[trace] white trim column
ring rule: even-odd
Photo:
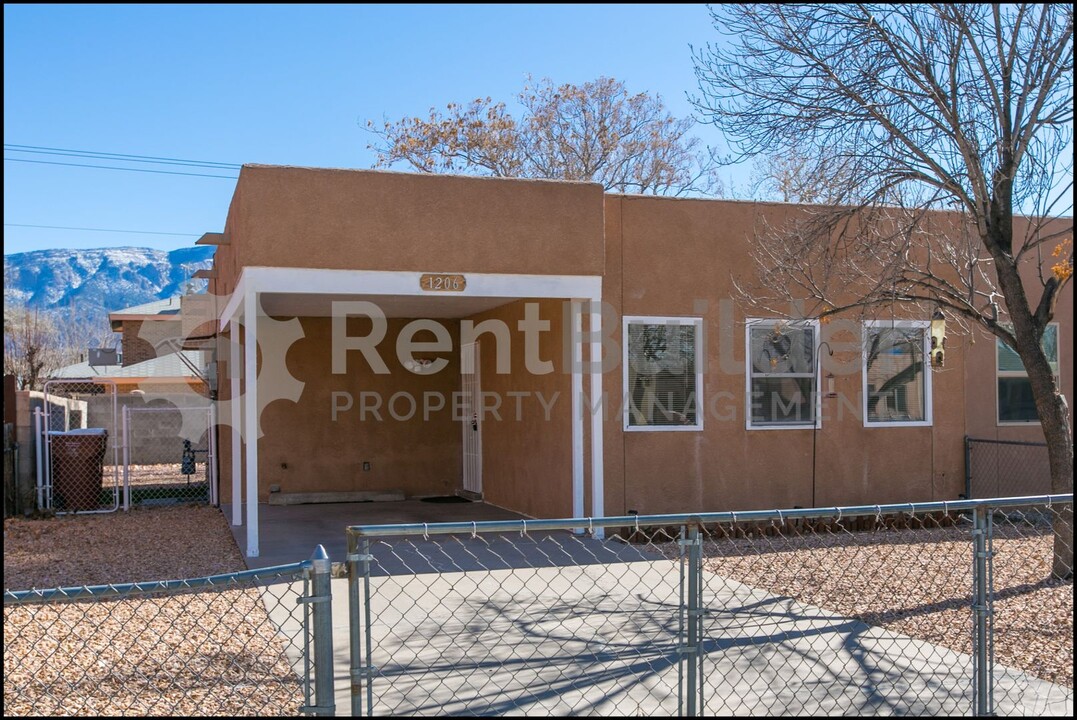
[[[244,370],[245,384],[243,425],[246,429],[246,475],[247,545],[246,556],[252,558],[259,556],[258,483],[258,441],[259,423],[257,397],[257,335],[258,293],[249,287],[244,296],[244,351],[245,357]]]
[[[590,302],[590,349],[589,353],[590,365],[591,458],[592,462],[592,517],[600,517],[604,515],[604,494],[603,449],[604,445],[603,426],[604,409],[601,359],[602,349],[602,327],[601,304],[599,299],[593,298]],[[600,539],[604,537],[603,528],[597,528],[594,536]]]
[[[241,390],[240,384],[242,363],[241,359],[240,326],[233,317],[229,323],[229,362],[230,390],[229,409],[231,432],[231,472],[232,502],[232,526],[242,526],[242,450],[241,431],[242,425]]]
[[[572,354],[571,359],[571,394],[572,468],[572,513],[574,518],[581,518],[585,516],[584,490],[584,473],[583,404],[583,371],[582,304],[580,300],[570,300]]]

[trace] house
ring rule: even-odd
[[[930,368],[931,318],[900,314],[864,324],[793,322],[751,311],[734,301],[734,283],[751,280],[750,244],[759,222],[785,219],[805,209],[786,204],[605,194],[596,184],[248,165],[241,170],[223,232],[209,233],[198,242],[217,245],[197,337],[214,336],[219,414],[233,429],[221,428],[221,499],[237,508],[232,522],[247,522],[247,554],[258,555],[258,510],[273,493],[391,491],[414,497],[469,492],[489,503],[539,518],[927,501],[957,498],[964,490],[964,436],[1023,439],[1042,437],[1024,402],[1019,373],[988,336],[949,332],[944,368]],[[1063,391],[1072,398],[1072,290],[1058,304],[1056,355]],[[948,232],[944,215],[935,230]]]

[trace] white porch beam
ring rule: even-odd
[[[248,288],[244,296],[244,347],[245,359],[244,368],[245,384],[243,425],[246,429],[246,465],[247,495],[246,499],[247,519],[247,545],[246,556],[253,558],[259,556],[258,481],[258,441],[259,423],[257,397],[257,333],[258,293]]]
[[[423,289],[420,282],[423,272],[270,267],[247,267],[243,270],[235,292],[226,309],[226,314],[242,292],[296,293],[358,295],[444,296],[446,293],[434,293]],[[515,274],[460,273],[466,277],[466,286],[462,291],[450,293],[454,296],[525,298],[531,297],[565,299],[600,297],[602,277],[598,276],[533,275]],[[440,273],[451,272],[437,269],[429,271]]]

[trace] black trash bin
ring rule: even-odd
[[[101,493],[103,485],[103,462],[107,446],[107,430],[103,428],[85,428],[61,432],[50,432],[50,460],[54,506],[57,510],[70,511],[98,510],[101,506]]]

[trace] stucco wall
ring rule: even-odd
[[[534,517],[564,517],[572,515],[572,485],[571,378],[565,371],[563,317],[567,300],[521,300],[469,318],[476,323],[493,319],[504,322],[511,331],[508,349],[511,360],[511,373],[497,374],[497,351],[494,337],[489,334],[480,335],[481,390],[488,395],[487,408],[499,401],[500,421],[490,412],[485,413],[482,432],[483,492],[487,502]],[[549,322],[550,330],[540,334],[538,359],[552,363],[553,371],[547,374],[532,374],[526,371],[524,334],[517,331],[518,323],[524,316],[525,302],[537,305],[539,318]]]
[[[624,509],[648,513],[697,509],[707,511],[812,505],[814,453],[814,504],[876,503],[951,498],[961,492],[963,474],[964,390],[961,347],[952,347],[947,359],[951,369],[933,373],[934,424],[930,427],[865,428],[860,417],[861,375],[858,352],[836,352],[833,358],[823,355],[823,374],[834,371],[837,392],[846,399],[824,399],[822,428],[745,429],[745,317],[766,317],[766,313],[734,303],[734,279],[745,285],[754,279],[748,249],[762,220],[778,224],[797,208],[779,204],[662,199],[625,196],[606,198],[606,230],[618,237],[607,241],[608,266],[621,273],[621,281],[607,274],[603,296],[620,306],[621,315],[703,317],[706,336],[706,364],[704,374],[704,427],[701,432],[625,431],[606,446],[607,499],[614,508],[620,467],[624,467]],[[834,336],[840,329],[824,324],[820,337],[837,348],[858,338]],[[621,366],[605,378],[606,391],[616,398],[621,394]],[[610,424],[620,429],[623,418],[610,417]]]
[[[270,266],[345,269],[554,274],[602,274],[604,259],[602,239],[602,188],[598,184],[425,175],[377,171],[336,170],[248,165],[242,168],[226,227],[232,249],[220,255],[234,253],[235,272],[246,266]],[[230,272],[219,273],[221,290],[231,291]]]
[[[348,352],[346,374],[332,374],[330,318],[301,318],[304,337],[289,348],[286,359],[288,373],[304,384],[298,403],[280,399],[265,406],[260,422],[264,433],[259,440],[259,499],[267,501],[271,484],[280,485],[281,492],[315,492],[399,490],[410,496],[450,494],[460,487],[461,461],[459,424],[451,419],[451,396],[459,387],[459,352],[436,354],[449,360],[449,365],[437,374],[417,375],[403,368],[396,356],[396,337],[409,320],[389,319],[386,336],[377,347],[391,374],[376,375],[359,351]],[[221,433],[221,501],[231,502],[231,439],[229,433]],[[424,419],[422,401],[426,392],[443,394],[450,402]],[[406,397],[395,401],[395,418],[388,404],[395,393],[407,393],[419,404],[416,413],[409,418]],[[348,335],[363,335],[369,332],[369,322],[362,318],[349,319]],[[350,394],[354,402],[349,410],[342,395],[337,398],[338,413],[333,417],[333,392]],[[458,321],[443,322],[457,346]],[[227,366],[221,384],[222,391],[229,387]],[[361,406],[363,392],[369,393],[365,413]],[[419,333],[415,340],[431,340],[430,335]],[[382,399],[375,414],[374,395]],[[363,462],[370,462],[369,471],[363,471]]]

